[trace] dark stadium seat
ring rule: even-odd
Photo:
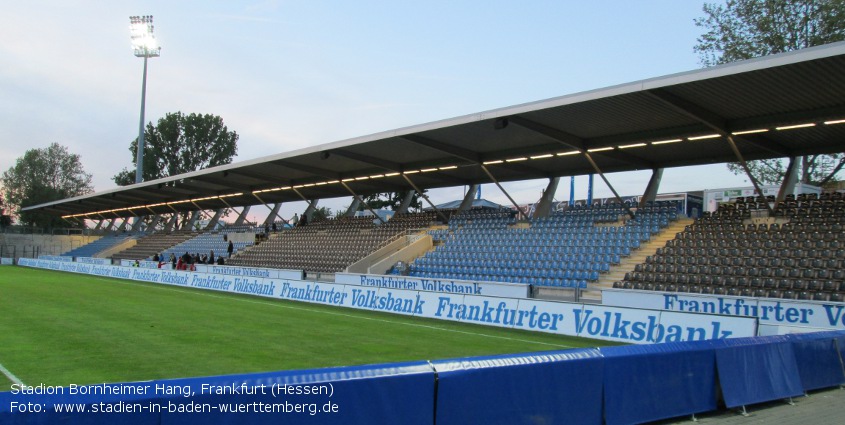
[[[776,288],[782,290],[791,288],[792,284],[791,280],[789,279],[783,278],[781,279],[776,279],[775,282]]]

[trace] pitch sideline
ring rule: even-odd
[[[11,381],[15,384],[22,386],[25,385],[23,382],[10,371],[1,364],[0,365],[0,372],[1,372]]]

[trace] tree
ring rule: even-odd
[[[54,143],[45,149],[30,149],[21,157],[17,159],[15,165],[3,173],[2,179],[6,192],[6,205],[16,214],[24,225],[40,227],[44,228],[62,226],[64,222],[55,215],[39,212],[21,212],[20,208],[68,198],[93,192],[92,175],[84,172],[79,155],[69,153],[66,147]]]
[[[319,207],[314,210],[311,217],[310,222],[314,222],[326,220],[327,218],[332,217],[332,212],[330,208],[323,206],[324,207]]]
[[[6,213],[5,204],[5,190],[0,186],[0,228],[4,228],[11,225],[11,215]]]
[[[399,192],[395,192],[379,193],[363,197],[363,199],[373,210],[386,209],[394,211],[398,211],[408,191],[401,191]],[[409,209],[417,210],[421,209],[421,198],[419,193],[415,192],[414,193]]]
[[[819,186],[836,181],[835,177],[845,165],[845,155],[841,154],[831,155],[814,155],[801,157],[799,166],[801,171],[800,182]],[[763,184],[778,184],[785,178],[787,163],[782,159],[772,159],[768,160],[748,161],[747,164],[752,175]],[[744,171],[739,163],[728,163],[728,169],[736,175],[744,175]]]
[[[149,122],[145,130],[143,180],[147,181],[231,163],[237,152],[238,134],[225,126],[221,117],[209,114],[199,114],[193,113],[186,115],[181,112],[176,112],[159,119],[156,127]],[[116,184],[123,186],[135,183],[137,160],[136,156],[138,139],[137,138],[130,143],[129,149],[132,155],[133,170],[125,169],[113,177]]]
[[[695,20],[695,24],[705,30],[694,49],[698,53],[702,65],[709,66],[789,51],[845,40],[845,0],[727,0],[725,4],[705,3],[703,9],[705,16]],[[802,157],[801,164],[800,182],[809,184],[820,185],[836,180],[836,176],[845,163],[845,155],[841,154]],[[765,184],[779,183],[784,179],[786,166],[783,159],[749,161],[749,167],[756,179]],[[741,174],[745,171],[737,164],[728,164],[729,169],[736,174]]]

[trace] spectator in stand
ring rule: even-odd
[[[234,248],[232,241],[229,241],[227,249],[229,259],[232,255],[233,254]]]
[[[215,257],[214,252],[212,249],[208,258],[208,264],[214,264],[215,262]]]
[[[308,219],[307,215],[305,214],[303,214],[300,218],[299,224],[297,225],[302,226],[303,226],[307,225]]]
[[[228,241],[228,238],[227,233],[226,235],[224,232],[223,237],[224,242]]]
[[[203,254],[199,262],[202,264],[208,264],[208,256],[205,254]]]
[[[174,269],[174,271],[177,267],[177,260],[175,254],[171,252],[170,257],[170,261],[172,265],[172,269]]]
[[[297,226],[299,223],[299,218],[297,213],[296,212],[291,220],[292,227],[293,226]]]
[[[272,224],[272,229],[273,233],[276,233],[277,231],[277,226],[275,222],[275,220]]]
[[[153,256],[152,261],[156,262],[158,262],[160,261],[160,257],[158,253],[157,253]]]
[[[223,256],[219,256],[217,260],[217,265],[225,265],[224,259]]]

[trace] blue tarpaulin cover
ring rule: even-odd
[[[717,406],[715,349],[710,341],[606,347],[599,349],[605,358],[604,393],[605,416],[607,425],[638,423],[715,410]]]
[[[415,362],[370,366],[362,366],[167,380],[115,385],[149,387],[148,396],[105,396],[101,395],[75,396],[36,396],[14,395],[10,392],[0,393],[0,423],[5,424],[167,424],[235,424],[239,425],[277,423],[318,424],[400,424],[432,425],[433,417],[435,372],[427,362]],[[49,406],[58,403],[73,403],[87,406],[88,413],[58,413],[54,410],[40,413],[9,412],[11,401],[44,403]],[[162,407],[153,412],[103,414],[91,412],[91,406],[120,401],[148,406],[152,403]],[[156,388],[179,392],[182,394],[157,394]],[[326,406],[337,406],[336,412],[325,412]],[[223,408],[239,412],[226,413]],[[331,394],[323,392],[326,387]]]
[[[787,336],[770,336],[763,337],[727,339],[719,341],[724,346],[716,348],[716,354],[718,374],[726,406],[730,408],[803,395],[803,391],[792,344]]]
[[[600,424],[602,415],[601,396],[603,358],[596,349],[577,349],[567,351],[460,359],[432,362],[438,374],[437,405],[437,425],[464,424]]]
[[[792,341],[798,369],[803,389],[807,391],[845,384],[845,373],[835,338],[843,336],[841,332],[821,332],[815,333],[793,334],[789,336]]]

